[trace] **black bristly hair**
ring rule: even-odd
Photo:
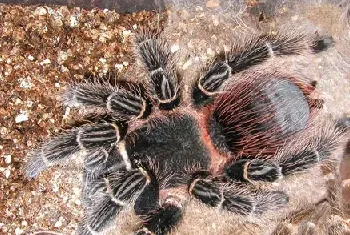
[[[117,79],[113,83],[109,76],[104,82],[99,78],[68,86],[61,98],[65,106],[82,109],[85,115],[96,115],[90,122],[70,129],[45,142],[33,153],[26,166],[25,173],[30,179],[36,177],[44,170],[50,166],[64,162],[71,156],[80,153],[84,156],[83,165],[83,200],[84,216],[77,233],[81,235],[103,234],[113,227],[116,220],[122,219],[120,214],[124,209],[132,208],[141,221],[135,234],[162,235],[171,233],[182,220],[187,203],[192,199],[214,208],[243,216],[259,217],[266,213],[278,211],[289,204],[289,195],[283,190],[269,189],[270,183],[306,171],[330,158],[342,135],[349,127],[349,120],[329,121],[324,125],[312,125],[315,121],[315,116],[322,105],[316,105],[320,100],[312,99],[310,95],[316,86],[297,77],[279,72],[258,71],[252,72],[248,69],[262,64],[271,58],[308,53],[318,53],[333,45],[332,37],[316,35],[311,40],[301,34],[273,34],[256,36],[232,47],[230,52],[218,54],[195,82],[190,92],[190,102],[181,96],[180,76],[175,65],[175,56],[162,36],[157,33],[143,31],[135,37],[136,52],[148,81],[147,85],[125,79]],[[265,187],[258,187],[262,182],[266,183]]]

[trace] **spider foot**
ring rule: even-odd
[[[144,234],[151,235],[164,235],[170,232],[172,228],[176,226],[182,217],[183,207],[180,199],[174,196],[169,196],[159,208],[146,215],[143,223],[143,227],[135,233],[138,235]]]

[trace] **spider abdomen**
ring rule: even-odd
[[[211,116],[208,120],[208,124],[212,138],[214,143],[219,149],[223,149],[236,155],[241,154],[247,157],[255,157],[259,155],[267,155],[274,154],[277,148],[281,146],[287,139],[297,132],[305,129],[309,121],[311,111],[306,97],[302,89],[291,80],[280,75],[272,74],[263,74],[265,75],[254,77],[248,74],[248,78],[238,82],[227,91],[220,95],[218,97],[212,108]]]

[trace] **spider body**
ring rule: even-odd
[[[211,207],[246,216],[259,216],[268,211],[280,209],[288,205],[289,196],[282,191],[256,187],[251,182],[274,182],[312,167],[330,156],[343,130],[333,123],[322,126],[315,125],[314,118],[319,108],[314,105],[316,101],[308,96],[315,88],[304,80],[279,72],[250,72],[246,70],[275,56],[285,56],[303,53],[316,53],[326,49],[333,43],[330,37],[319,37],[308,39],[301,35],[262,35],[247,41],[242,47],[234,47],[227,55],[219,54],[194,83],[189,96],[183,93],[181,80],[174,64],[174,57],[165,41],[159,35],[149,32],[144,32],[136,37],[136,45],[141,62],[147,72],[148,85],[136,82],[118,81],[114,86],[107,82],[88,82],[68,87],[63,96],[63,103],[67,106],[80,108],[90,113],[107,114],[107,121],[85,125],[68,131],[43,144],[39,150],[35,151],[26,168],[26,175],[34,177],[47,167],[59,163],[71,155],[81,152],[85,154],[84,165],[83,204],[85,211],[85,217],[77,234],[95,234],[102,233],[112,226],[119,213],[131,204],[143,221],[136,234],[168,234],[180,221],[188,200],[192,197]],[[293,142],[304,135],[308,137],[301,147]],[[315,127],[321,131],[313,132]]]

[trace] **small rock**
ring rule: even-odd
[[[206,7],[211,8],[215,8],[220,6],[220,1],[218,0],[210,0],[206,2]]]
[[[117,64],[119,63],[115,64],[115,68],[119,70],[119,71],[123,70],[123,66],[124,68],[123,64]]]
[[[73,202],[77,205],[81,205],[81,203],[80,199],[77,199]]]
[[[47,14],[47,12],[46,8],[42,7],[38,7],[34,12],[35,15],[42,15],[40,16]]]
[[[53,21],[53,25],[56,27],[60,27],[63,26],[63,23],[61,19],[56,19]]]
[[[15,229],[15,234],[18,235],[24,234],[23,233],[24,231],[22,229],[18,228]]]
[[[8,129],[5,127],[1,127],[0,129],[0,133],[2,136],[6,136],[4,135],[8,134]]]
[[[79,24],[78,20],[76,16],[71,16],[70,19],[70,27],[72,27],[73,28],[78,26]]]
[[[54,227],[58,228],[62,226],[62,222],[63,221],[59,220],[55,223]]]
[[[198,11],[203,11],[203,8],[200,6],[196,6],[195,9],[195,11],[200,12]]]
[[[9,164],[10,162],[11,164],[12,156],[11,155],[4,155],[5,163]]]
[[[63,51],[60,51],[58,54],[58,63],[61,64],[65,61],[67,60],[68,56],[67,52]]]
[[[215,53],[211,48],[207,48],[207,54],[210,56],[214,56],[215,54]]]
[[[31,55],[30,54],[27,58],[31,61],[35,60],[33,59],[35,58]]]
[[[46,59],[44,60],[39,64],[43,65],[46,64],[50,64],[51,63],[50,59]]]
[[[3,172],[4,177],[8,179],[10,177],[11,171],[11,170],[7,168],[7,170],[6,168]]]
[[[129,30],[123,30],[122,35],[123,33],[123,37],[127,37],[131,35],[132,32]]]
[[[28,100],[26,101],[27,107],[31,108],[33,106],[34,102],[30,100]]]
[[[297,15],[295,15],[291,17],[292,22],[293,21],[297,21],[299,18],[299,16]]]
[[[63,66],[62,66],[61,65],[60,70],[62,73],[70,71],[69,70],[67,67]]]
[[[31,78],[29,76],[26,78],[19,78],[18,81],[20,82],[20,86],[21,88],[30,89],[34,86],[33,85],[31,82]]]
[[[99,61],[103,64],[104,64],[108,61],[104,58],[100,58]]]
[[[15,117],[15,121],[16,123],[20,123],[28,120],[28,114],[25,112],[24,112],[20,114]]]
[[[77,187],[73,187],[73,191],[75,195],[80,195],[81,193],[81,189],[80,189]]]
[[[173,53],[179,50],[179,45],[175,44],[176,45],[172,45],[171,48],[171,52]]]

